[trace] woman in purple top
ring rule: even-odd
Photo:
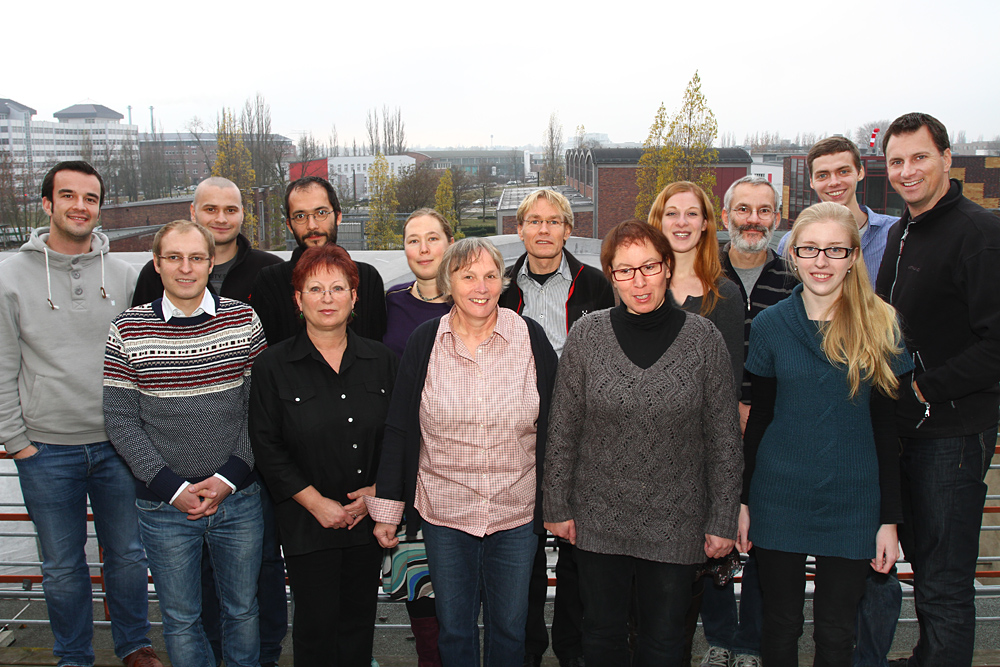
[[[451,305],[437,289],[436,277],[444,252],[455,241],[452,229],[445,217],[432,208],[422,208],[413,212],[403,225],[404,247],[408,265],[417,279],[390,287],[386,294],[387,330],[382,342],[400,357],[413,330],[425,321],[444,315],[450,311]],[[427,568],[427,559],[422,537],[418,532],[417,542],[406,541],[405,526],[400,526],[399,545],[388,551],[383,571],[383,591],[394,599],[405,599],[417,650],[419,667],[430,667],[441,664],[437,646],[438,629],[433,592]]]
[[[414,211],[403,225],[404,248],[409,267],[417,280],[392,286],[386,293],[387,330],[382,341],[400,357],[411,333],[419,324],[449,312],[450,306],[436,288],[436,274],[445,250],[455,240],[450,224],[443,215],[431,208],[424,208]]]

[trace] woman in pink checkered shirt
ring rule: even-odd
[[[396,530],[405,509],[407,534],[422,527],[435,594],[440,631],[438,644],[443,664],[461,667],[480,664],[478,618],[482,606],[485,625],[484,649],[485,665],[519,667],[523,659],[529,578],[541,524],[539,490],[550,398],[557,360],[541,326],[497,305],[504,284],[502,256],[488,240],[468,237],[457,242],[446,251],[437,277],[439,290],[450,295],[454,305],[448,314],[417,327],[406,345],[390,406],[377,481],[377,498],[367,498],[379,541],[385,548],[397,545]]]

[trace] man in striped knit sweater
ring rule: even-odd
[[[250,306],[211,294],[206,288],[214,258],[214,241],[211,232],[188,220],[166,224],[153,239],[154,262],[164,285],[163,298],[128,310],[113,320],[105,353],[104,410],[109,437],[136,477],[140,530],[160,604],[167,650],[174,665],[214,667],[214,657],[201,623],[201,559],[203,544],[208,545],[220,594],[224,662],[231,667],[257,667],[259,659],[258,609],[255,596],[260,565],[263,527],[259,492],[247,430],[247,417],[251,366],[266,342],[260,322]]]

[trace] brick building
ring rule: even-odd
[[[190,219],[190,206],[193,201],[193,196],[133,202],[122,204],[105,204],[101,211],[101,227],[108,234],[111,241],[110,248],[112,252],[138,252],[151,250],[154,233],[163,225],[174,220]],[[134,228],[148,228],[144,234],[123,236],[114,232]]]
[[[601,238],[615,225],[634,216],[636,198],[638,194],[637,177],[638,162],[643,153],[643,148],[600,148],[596,149],[572,149],[566,152],[567,185],[592,203],[591,232],[585,235],[578,222],[573,234]],[[713,166],[716,174],[716,185],[712,190],[721,201],[726,190],[733,182],[750,173],[752,162],[750,155],[743,148],[717,148],[718,158]]]
[[[218,146],[216,133],[163,133],[154,135],[144,134],[139,136],[139,148],[141,157],[147,157],[150,152],[156,150],[161,151],[170,171],[170,181],[176,186],[186,187],[195,185],[211,175],[216,159]],[[269,139],[281,147],[281,161],[285,163],[296,158],[296,149],[291,139],[277,134],[272,134]]]

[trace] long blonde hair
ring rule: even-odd
[[[846,366],[851,399],[856,396],[863,382],[871,384],[873,388],[895,399],[899,383],[889,361],[904,350],[903,340],[895,310],[874,293],[861,252],[859,230],[852,213],[844,206],[831,202],[822,202],[809,207],[800,214],[793,227],[785,250],[787,262],[793,266],[793,250],[806,227],[816,222],[833,222],[848,233],[851,245],[857,255],[853,268],[844,279],[840,296],[831,308],[830,320],[821,324],[822,349],[832,364]]]

